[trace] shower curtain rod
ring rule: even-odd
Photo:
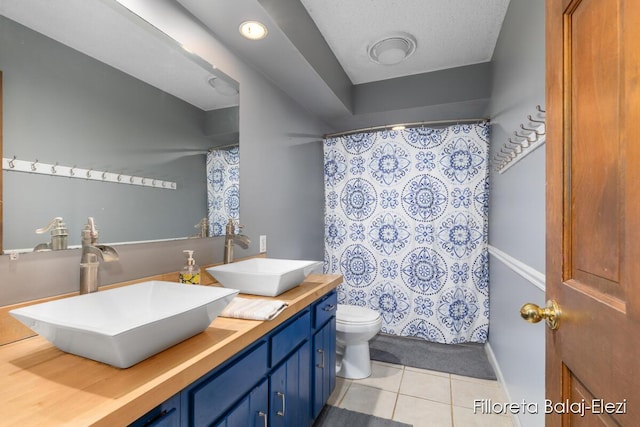
[[[324,135],[324,139],[370,131],[376,131],[386,129],[390,129],[397,126],[403,126],[406,128],[419,127],[427,125],[463,124],[468,123],[476,123],[489,122],[490,118],[471,118],[467,119],[445,120],[405,123],[401,123],[389,125],[370,127],[334,133]]]
[[[212,147],[207,150],[209,152],[221,149],[233,148],[234,147],[239,147],[239,142],[235,143],[234,143],[221,146]]]

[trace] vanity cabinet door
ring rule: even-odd
[[[218,427],[268,427],[268,383],[265,379],[257,386],[229,413],[214,426]]]
[[[297,427],[309,425],[310,418],[309,414],[311,389],[310,388],[310,344],[307,340],[297,351],[290,356],[269,375],[269,398],[270,404],[269,427]]]
[[[262,340],[250,350],[246,351],[226,365],[213,371],[211,375],[207,376],[182,392],[184,411],[188,414],[184,417],[190,420],[190,426],[199,427],[209,426],[230,409],[259,383],[266,376],[269,347],[266,340]]]
[[[335,317],[331,317],[329,321],[313,336],[313,397],[312,418],[315,419],[323,408],[332,392],[335,387],[336,375],[336,322]]]

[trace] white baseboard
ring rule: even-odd
[[[496,374],[497,379],[504,393],[507,402],[513,402],[508,389],[503,375],[497,360],[489,342],[486,342],[484,346],[487,356]],[[513,421],[514,427],[522,427],[519,419],[517,414],[510,414]]]

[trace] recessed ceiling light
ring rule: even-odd
[[[252,40],[259,40],[265,38],[267,34],[267,29],[265,25],[257,21],[246,21],[239,25],[239,30],[242,35],[246,38]]]
[[[398,34],[396,35],[388,36],[370,45],[368,49],[368,53],[370,57],[374,62],[385,65],[392,65],[400,63],[413,54],[416,47],[416,41],[410,34]]]

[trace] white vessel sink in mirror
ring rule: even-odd
[[[269,258],[254,258],[247,260],[235,262],[206,269],[222,286],[237,289],[242,293],[265,296],[275,296],[279,295],[303,282],[308,275],[314,272],[321,272],[323,261],[293,260]]]
[[[64,351],[121,368],[127,368],[149,357],[205,330],[235,296],[239,290],[216,287],[178,284],[172,282],[150,281],[104,291],[71,297],[11,310],[11,315]]]

